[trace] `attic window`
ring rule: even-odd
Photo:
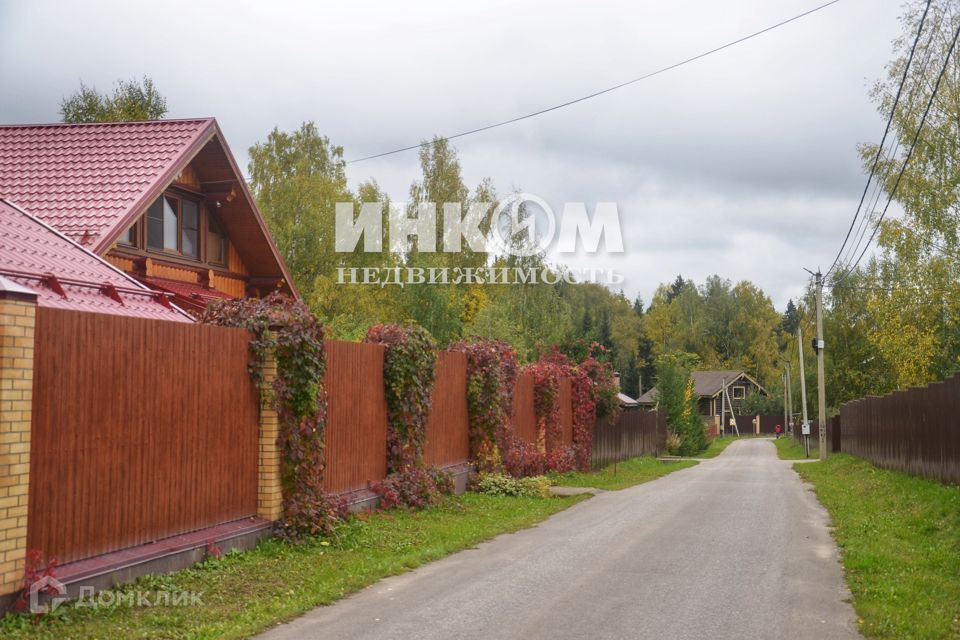
[[[135,222],[128,227],[121,235],[118,239],[119,243],[135,246],[137,245],[137,239],[138,223]]]
[[[733,386],[732,389],[732,395],[733,399],[745,399],[745,391],[746,391],[744,386]]]
[[[199,258],[200,246],[199,239],[200,219],[199,204],[195,201],[170,195],[164,195],[157,199],[147,210],[147,248],[178,253],[191,258]]]
[[[227,264],[228,246],[228,242],[227,238],[219,224],[212,214],[208,214],[207,253],[207,260],[212,263],[223,264]]]

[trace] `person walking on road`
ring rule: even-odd
[[[779,439],[782,431],[782,428],[780,424],[777,424],[775,428],[776,439]]]

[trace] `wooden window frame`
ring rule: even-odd
[[[237,275],[230,267],[230,246],[232,242],[223,223],[201,195],[172,185],[155,199],[140,215],[133,224],[135,228],[135,244],[119,240],[114,244],[114,250],[128,258],[150,257],[170,263],[193,269],[199,267],[230,275]],[[149,208],[160,198],[170,198],[176,202],[177,224],[177,250],[151,247],[148,242],[149,221],[147,219]],[[195,257],[182,253],[183,231],[183,200],[191,200],[198,204],[198,256]],[[210,228],[210,220],[214,220],[221,232],[224,252],[222,261],[211,260],[208,251],[208,236]]]
[[[227,267],[229,263],[229,239],[225,233],[222,222],[215,216],[213,212],[204,207],[204,212],[202,224],[202,231],[203,235],[202,250],[204,254],[204,261],[206,264]],[[208,246],[210,231],[210,220],[213,220],[218,227],[220,231],[221,240],[223,252],[223,257],[222,261],[215,261],[209,258],[208,253]]]
[[[732,386],[732,400],[740,400],[745,399],[746,395],[746,387],[742,385],[738,385],[736,386]],[[737,395],[738,390],[740,393],[740,395]]]
[[[146,226],[140,223],[145,220],[146,212],[141,217],[136,219],[128,228],[128,230],[132,230],[133,241],[118,238],[117,245],[121,247],[131,247],[137,249],[139,249],[145,245],[141,236],[141,227]]]
[[[195,196],[185,194],[178,191],[167,190],[157,198],[168,198],[176,202],[176,212],[177,220],[176,237],[177,249],[150,247],[146,241],[142,246],[147,253],[176,257],[191,263],[205,263],[205,248],[199,240],[205,228],[204,220],[206,208],[202,199]],[[183,253],[182,247],[183,243],[183,211],[182,202],[186,199],[196,203],[198,210],[198,253],[196,257]],[[142,214],[141,219],[145,218],[147,211]]]

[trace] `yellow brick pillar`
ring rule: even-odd
[[[19,591],[24,572],[27,547],[27,521],[29,486],[36,297],[36,293],[0,276],[0,596]]]
[[[258,515],[266,520],[277,521],[282,517],[282,491],[280,469],[280,454],[278,446],[279,418],[273,407],[273,395],[272,386],[276,376],[276,364],[272,354],[268,354],[264,364],[262,385],[260,391],[260,413],[258,467]]]

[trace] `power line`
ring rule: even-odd
[[[881,141],[879,145],[860,200],[844,240],[831,266],[826,273],[827,277],[837,265],[850,237],[852,231],[862,208],[865,199],[881,158],[883,146],[891,128],[900,98],[908,77],[910,67],[923,30],[923,26],[930,8],[932,0],[928,0],[920,21],[915,39],[912,45],[894,101],[885,128]]]
[[[948,66],[960,32],[960,20],[958,25],[938,78],[928,101],[927,105],[902,166],[887,200],[886,204],[862,252],[856,262],[852,266],[852,270],[858,266],[876,235],[894,197],[916,146],[930,110]]]
[[[742,43],[824,9],[842,0],[830,0],[830,1],[760,30],[691,57],[624,82],[565,102],[523,115],[437,139],[447,141],[486,131],[555,111],[617,90],[667,72]],[[346,161],[347,165],[417,149],[429,143],[420,143]]]
[[[875,180],[871,196],[867,199],[868,207],[862,215],[853,236],[856,240],[845,250],[841,263],[849,265],[858,253],[864,239],[869,223],[870,215],[877,210],[879,200],[882,195],[882,180]],[[939,33],[946,12],[940,12],[937,18],[937,22],[931,31],[929,41],[919,71],[918,78],[925,77],[926,70],[931,60],[934,47],[934,41]],[[909,112],[907,121],[911,121],[919,110],[919,105],[915,105],[915,96],[922,88],[922,82],[918,81],[912,87],[907,102]],[[898,137],[892,151],[885,156],[890,159],[896,158],[903,141]],[[879,153],[882,149],[882,145],[877,148]],[[943,135],[940,131],[934,130],[939,135]]]

